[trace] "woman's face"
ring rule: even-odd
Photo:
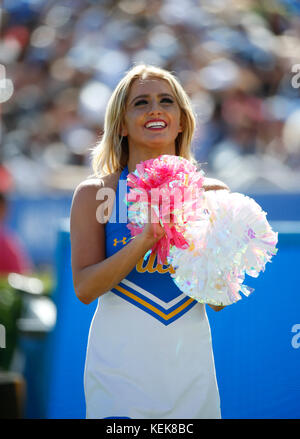
[[[154,149],[162,153],[175,154],[175,139],[182,130],[181,121],[181,111],[170,86],[167,81],[157,78],[149,78],[144,80],[136,79],[133,83],[130,90],[126,106],[125,119],[122,128],[122,135],[128,137],[129,149]]]

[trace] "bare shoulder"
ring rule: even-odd
[[[115,172],[115,173],[104,176],[100,178],[94,177],[88,178],[81,182],[76,188],[73,195],[73,201],[78,198],[86,198],[87,200],[90,198],[96,199],[95,196],[99,189],[106,188],[112,189],[112,190],[116,191],[117,187],[118,181],[120,174],[119,172]]]
[[[206,191],[211,190],[230,190],[226,183],[225,183],[220,180],[212,178],[209,178],[205,177],[204,180],[203,186]]]
[[[99,206],[105,201],[107,201],[107,208],[111,211],[114,200],[120,173],[116,172],[105,176],[101,178],[94,177],[92,178],[88,178],[80,183],[76,188],[73,195],[71,210],[71,220],[79,215],[82,219],[91,216],[95,218],[95,213],[99,211]],[[104,223],[107,221],[100,222]]]

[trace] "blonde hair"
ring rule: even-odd
[[[129,156],[129,152],[127,138],[120,135],[121,131],[121,126],[125,116],[126,107],[126,103],[132,83],[136,79],[157,78],[166,80],[169,84],[173,92],[181,111],[182,124],[183,129],[176,139],[176,154],[194,162],[194,158],[190,149],[191,143],[195,128],[195,119],[188,96],[175,76],[166,70],[158,67],[143,64],[135,66],[127,72],[116,87],[109,100],[106,111],[104,123],[104,132],[100,141],[94,148],[92,152],[92,167],[95,175],[102,176],[121,170],[126,166]]]

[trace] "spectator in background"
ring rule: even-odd
[[[6,275],[12,272],[23,274],[30,274],[33,268],[33,264],[19,240],[18,237],[5,226],[5,219],[7,212],[7,201],[6,196],[2,193],[0,193],[0,276]]]

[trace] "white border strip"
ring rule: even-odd
[[[165,302],[155,296],[147,291],[128,280],[124,279],[120,282],[127,286],[135,290],[139,293],[145,296],[162,307],[167,310],[168,309],[175,305],[187,296],[183,293],[179,296],[169,302]]]

